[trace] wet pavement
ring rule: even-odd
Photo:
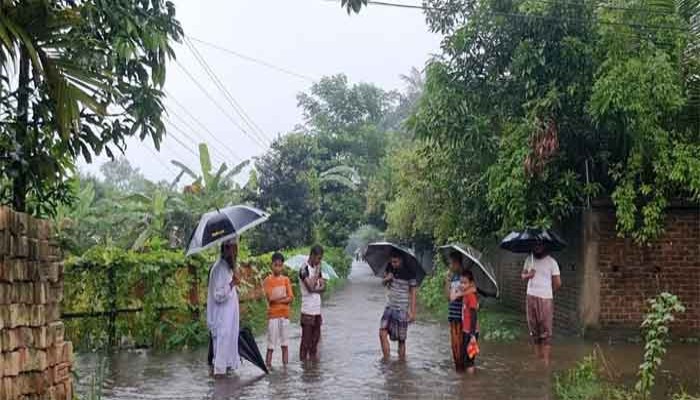
[[[290,364],[286,369],[281,366],[280,351],[275,352],[274,369],[267,377],[248,362],[232,376],[215,381],[209,377],[206,362],[206,349],[165,354],[140,351],[121,352],[106,360],[102,398],[111,400],[142,399],[316,399],[333,397],[343,399],[442,399],[461,398],[499,400],[514,399],[552,399],[553,373],[568,368],[592,352],[592,344],[574,339],[561,339],[555,343],[552,368],[548,370],[534,360],[525,339],[508,343],[482,343],[482,354],[478,362],[479,371],[474,377],[453,373],[447,328],[443,316],[419,315],[419,321],[409,327],[406,362],[397,361],[395,346],[392,342],[392,361],[381,362],[378,334],[378,325],[386,296],[379,279],[374,278],[366,264],[355,264],[348,282],[324,303],[324,323],[320,347],[321,359],[319,363],[298,363],[299,325],[291,325]],[[683,385],[694,391],[700,390],[700,350],[697,344],[671,348],[661,375],[661,387]],[[642,353],[639,345],[604,346],[603,350],[612,368],[627,381],[632,381]],[[95,369],[96,355],[77,356],[77,369],[83,378],[77,389],[78,393],[88,393],[89,374]],[[258,343],[264,353],[265,339],[260,337]]]

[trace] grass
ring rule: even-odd
[[[570,369],[555,376],[554,394],[557,400],[650,400],[638,392],[615,382],[615,372],[609,367],[601,350],[597,348],[592,354],[586,357]],[[669,400],[700,400],[699,396],[690,394],[681,388],[680,391],[671,396]]]

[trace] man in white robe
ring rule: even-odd
[[[212,338],[213,360],[213,373],[215,377],[225,375],[227,371],[237,369],[241,363],[238,350],[239,322],[239,302],[234,274],[236,257],[238,248],[236,241],[230,241],[222,244],[220,257],[213,266],[210,271],[208,289],[207,314],[207,324]]]

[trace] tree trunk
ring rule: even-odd
[[[20,144],[20,149],[23,151],[22,158],[27,158],[25,153],[29,150],[26,146],[26,141],[28,134],[30,79],[29,73],[30,59],[27,49],[21,48],[20,52],[17,109],[17,118],[15,136],[16,142]],[[24,167],[19,163],[17,163],[18,174],[13,178],[13,206],[16,211],[22,212],[26,211],[27,181]]]

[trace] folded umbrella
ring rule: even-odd
[[[308,259],[308,256],[301,254],[292,257],[287,260],[283,263],[293,270],[299,271],[306,263]],[[321,274],[323,279],[338,279],[339,277],[332,266],[328,263],[322,260],[321,265]]]
[[[246,360],[258,367],[267,374],[269,373],[263,357],[260,352],[254,337],[251,331],[248,327],[242,327],[239,332],[238,345],[239,355]]]
[[[264,222],[269,218],[269,214],[252,207],[241,205],[237,205],[209,212],[203,214],[197,226],[191,234],[186,251],[187,256],[197,253],[223,242],[233,239],[244,232]]]
[[[479,252],[470,246],[458,244],[451,244],[439,247],[440,252],[446,261],[452,252],[457,252],[461,257],[463,266],[470,269],[474,277],[478,292],[483,296],[492,297],[499,297],[499,288],[496,280],[496,276],[493,268],[487,263]]]
[[[547,252],[552,252],[561,251],[567,246],[566,242],[554,232],[548,229],[542,229],[528,228],[522,231],[514,231],[507,235],[500,243],[500,247],[506,250],[516,253],[531,253],[537,244],[542,244]]]
[[[365,261],[369,264],[376,276],[383,276],[387,266],[390,262],[392,252],[397,251],[401,253],[403,258],[403,267],[414,274],[419,284],[430,270],[422,266],[418,261],[415,255],[411,250],[390,242],[376,242],[368,245],[365,251],[364,256]]]

